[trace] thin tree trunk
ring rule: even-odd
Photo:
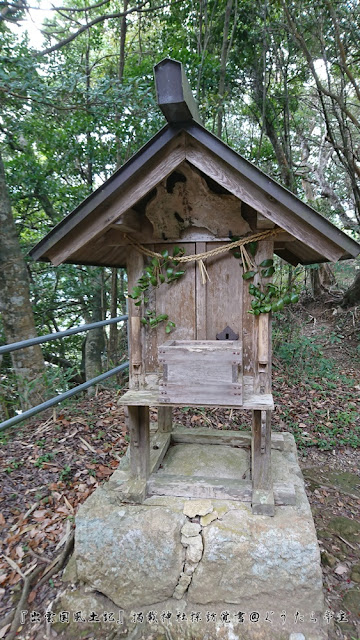
[[[110,325],[109,334],[108,357],[108,366],[111,362],[114,366],[117,362],[118,354],[118,344],[117,346],[118,338],[118,329],[116,324],[112,324],[114,325]],[[118,291],[118,272],[117,268],[112,268],[111,273],[111,291],[110,314],[111,318],[117,317]]]
[[[104,349],[104,334],[103,327],[98,327],[87,332],[85,344],[85,377],[87,381],[101,374],[102,370],[102,353]],[[102,320],[102,302],[101,289],[100,285],[96,287],[92,300],[93,312],[91,318],[90,316],[86,317],[86,322],[96,322]],[[88,395],[93,395],[95,391],[94,387],[90,387],[88,390]]]
[[[24,259],[22,255],[12,214],[11,207],[2,160],[0,155],[0,308],[6,341],[10,343],[27,339],[37,336],[30,299],[30,293],[28,275]],[[16,376],[20,402],[22,409],[26,409],[44,400],[45,390],[41,377],[45,370],[45,365],[40,345],[12,352],[11,357]]]
[[[329,264],[320,264],[315,268],[311,269],[310,273],[311,275],[311,283],[312,291],[314,298],[318,298],[326,293],[332,285],[336,284],[336,280],[332,269]]]
[[[225,88],[226,66],[228,57],[229,43],[229,37],[230,21],[233,4],[233,0],[227,0],[224,19],[224,27],[222,45],[220,60],[220,70],[219,87],[218,91],[219,95],[219,104],[217,116],[217,136],[221,138],[224,112],[224,98]]]

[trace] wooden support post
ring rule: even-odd
[[[136,389],[141,388],[143,381],[143,360],[141,316],[143,311],[141,306],[136,306],[131,298],[129,298],[128,308],[129,316],[129,348],[130,366],[129,370],[130,378],[130,387]],[[141,275],[143,271],[144,265],[143,255],[133,250],[129,252],[127,260],[127,269],[129,292],[136,284],[138,279]]]
[[[172,429],[172,407],[162,406],[158,406],[158,433],[171,433]]]
[[[149,476],[150,462],[150,434],[149,411],[149,407],[145,406],[128,406],[130,445],[130,468],[132,477],[146,482]]]
[[[274,506],[274,498],[271,471],[271,411],[264,411],[254,410],[253,415],[252,438],[252,513],[273,516],[275,511]]]

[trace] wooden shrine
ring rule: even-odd
[[[129,292],[133,291],[154,255],[173,255],[174,249],[193,259],[187,263],[182,278],[148,288],[145,302],[129,298],[130,385],[120,402],[127,407],[130,435],[130,464],[132,481],[124,490],[123,499],[142,502],[147,495],[228,498],[252,502],[253,513],[273,515],[275,505],[295,504],[294,488],[290,486],[273,486],[271,472],[271,449],[284,446],[281,434],[271,434],[271,413],[274,407],[271,391],[271,313],[251,314],[252,300],[248,282],[242,278],[243,266],[230,249],[217,253],[212,250],[228,246],[234,237],[247,240],[257,237],[257,248],[254,258],[254,285],[271,283],[271,276],[261,276],[261,265],[276,254],[293,265],[316,263],[354,257],[360,252],[360,246],[319,214],[228,147],[201,125],[196,105],[179,62],[167,58],[154,67],[158,102],[168,123],[133,157],[46,236],[31,252],[35,260],[49,260],[55,265],[65,262],[80,264],[127,267]],[[251,481],[230,482],[220,478],[157,478],[156,473],[170,445],[175,442],[199,442],[251,447]],[[246,432],[181,429],[172,429],[172,407],[223,406],[252,411],[253,418],[252,436]],[[167,334],[165,321],[152,328],[143,322],[149,308],[157,316],[168,316],[174,324]],[[149,407],[158,407],[158,432],[150,439]]]

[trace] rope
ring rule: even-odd
[[[279,227],[278,229],[270,229],[241,239],[211,250],[202,253],[183,256],[179,257],[177,255],[174,259],[178,262],[186,263],[196,261],[202,262],[207,258],[225,253],[230,250],[247,244],[253,242],[278,235],[282,231]],[[126,234],[124,234],[125,238],[141,253],[149,257],[163,259],[162,254],[149,250],[138,242]],[[203,264],[205,271],[206,273],[205,265]]]

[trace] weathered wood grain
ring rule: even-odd
[[[229,405],[238,406],[242,406],[242,386],[229,382],[228,384],[207,382],[203,385],[199,384],[193,384],[185,387],[180,385],[176,382],[165,382],[159,386],[159,402],[188,406],[225,406]]]
[[[150,444],[150,463],[149,461],[150,474],[156,472],[160,466],[166,454],[170,444],[171,440],[171,434],[164,432],[163,433],[159,431],[151,435]]]
[[[233,500],[248,503],[252,502],[253,494],[251,484],[247,480],[242,481],[225,478],[210,478],[199,476],[188,478],[184,476],[161,473],[151,475],[147,483],[147,496],[171,496],[189,498],[207,498],[225,500]],[[255,496],[255,502],[251,504],[257,509],[257,513],[264,515],[274,515],[274,504],[278,506],[295,505],[296,499],[294,485],[290,484],[274,484],[274,493],[259,490]]]
[[[231,228],[234,235],[242,236],[250,231],[249,226],[241,215],[241,201],[233,195],[228,193],[215,193],[208,185],[204,177],[197,169],[185,162],[156,186],[156,195],[146,204],[145,214],[153,229],[153,238],[159,240],[166,238],[180,239],[183,230],[191,225],[202,229],[206,229],[216,237],[225,236]]]
[[[180,427],[175,424],[171,436],[171,441],[176,444],[219,444],[224,444],[236,447],[251,447],[251,432],[228,430],[218,430],[198,427],[194,428]],[[282,433],[272,433],[271,440],[271,449],[284,450],[284,439]]]
[[[140,479],[147,479],[150,471],[150,439],[149,416],[149,410],[148,406],[130,406],[128,408],[128,421],[130,437],[130,466],[131,476]]]
[[[272,488],[271,465],[271,411],[263,412],[267,415],[262,416],[262,411],[253,410],[252,440],[252,462],[251,469],[253,488],[254,492],[259,489],[264,490],[269,490]],[[263,423],[265,427],[265,435],[262,434],[262,429]],[[264,417],[264,423],[262,419]]]
[[[196,317],[196,340],[206,340],[207,336],[206,326],[207,312],[207,292],[208,288],[206,283],[205,286],[202,281],[199,264],[196,262],[196,274],[195,281],[196,293],[195,297]],[[196,242],[196,254],[206,252],[206,242]]]
[[[242,330],[242,302],[243,288],[242,271],[240,267],[240,261],[228,252],[228,253],[217,256],[211,257],[206,260],[206,266],[210,279],[206,283],[207,294],[206,297],[206,336],[208,340],[216,340],[216,335],[222,331],[228,324],[233,331],[241,336]],[[224,245],[220,243],[206,243],[206,249],[207,251]],[[233,230],[229,229],[229,233]]]
[[[159,346],[159,362],[163,364],[165,370],[159,389],[160,396],[164,402],[176,402],[212,405],[220,402],[224,405],[229,401],[241,405],[242,401],[242,386],[241,349],[237,341],[176,341]]]
[[[128,181],[116,198],[108,207],[96,211],[88,216],[86,226],[83,226],[81,232],[75,229],[47,253],[49,257],[55,266],[70,258],[71,254],[98,236],[103,234],[123,213],[129,209],[152,189],[157,184],[174,170],[185,159],[185,152],[183,135],[172,141],[150,161],[146,172],[137,175]]]
[[[246,409],[267,410],[274,410],[273,396],[270,394],[254,394],[250,388],[244,385],[243,394],[243,402],[240,408],[237,404],[228,402],[224,405],[220,403],[214,403],[208,406],[223,406]],[[136,405],[157,406],[163,402],[159,399],[159,393],[158,389],[154,389],[128,390],[117,402],[121,405],[138,406]],[[169,406],[199,406],[197,403],[171,402],[169,403],[163,403]]]
[[[195,292],[195,263],[186,265],[184,277],[171,284],[163,283],[157,288],[149,289],[149,299],[148,308],[156,310],[156,315],[165,314],[177,325],[171,334],[175,339],[194,340],[196,335]],[[145,332],[145,370],[147,374],[160,371],[158,360],[158,346],[167,341],[168,335],[165,331],[166,322],[163,322],[153,329],[147,328]],[[175,245],[155,244],[153,250],[161,253],[166,247],[171,256]],[[192,255],[195,251],[195,244],[187,244],[186,253]],[[176,246],[186,248],[180,241]]]
[[[336,261],[342,256],[343,252],[336,244],[322,234],[316,232],[316,228],[298,217],[292,211],[257,187],[249,180],[224,161],[195,140],[188,137],[186,143],[186,156],[187,160],[233,194],[284,229],[316,251],[320,251],[328,260]]]
[[[152,475],[149,479],[147,485],[147,492],[149,496],[156,495],[164,495],[191,498],[203,498],[224,499],[237,500],[247,502],[251,502],[251,484],[247,481],[232,480],[219,478],[215,479],[197,476],[189,478],[182,476],[161,473]]]
[[[141,388],[143,381],[144,372],[143,359],[143,332],[140,320],[143,311],[142,306],[135,306],[134,301],[129,297],[128,302],[129,323],[128,321],[129,339],[129,355],[130,365],[129,369],[130,383],[131,387],[137,389]],[[133,288],[136,284],[143,271],[144,265],[143,257],[139,252],[132,251],[128,253],[127,264],[127,272],[129,292],[131,292]]]
[[[267,218],[263,215],[261,213],[257,212],[257,225],[256,223],[257,229],[262,230],[270,229],[275,227],[275,225],[273,221]]]
[[[158,408],[158,433],[170,433],[172,430],[172,407],[160,406]]]
[[[269,314],[261,314],[254,317],[254,342],[253,346],[254,360],[254,393],[270,393],[271,389],[271,365],[270,344],[271,322],[271,313]],[[267,292],[267,284],[271,283],[273,277],[265,278],[262,274],[263,269],[259,266],[264,260],[273,258],[273,239],[270,238],[259,242],[255,257],[258,272],[255,276],[254,280],[254,284]]]

